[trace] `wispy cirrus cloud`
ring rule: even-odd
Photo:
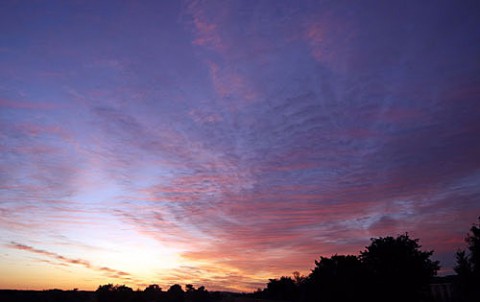
[[[32,253],[43,256],[56,261],[61,265],[67,264],[68,265],[79,265],[89,269],[101,272],[108,276],[113,278],[120,279],[131,280],[132,276],[128,273],[123,271],[113,269],[108,267],[91,265],[93,264],[91,262],[84,259],[78,258],[71,258],[55,253],[40,249],[35,248],[31,246],[11,241],[8,245],[9,248],[26,251]]]
[[[73,4],[76,17],[62,20],[60,10],[52,14],[46,25],[42,13],[34,16],[24,25],[23,9],[1,17],[19,32],[5,57],[0,59],[0,75],[7,83],[1,87],[0,143],[0,233],[13,241],[9,248],[28,251],[53,263],[79,266],[112,276],[120,272],[108,267],[125,267],[121,256],[104,266],[65,256],[57,249],[58,239],[72,249],[102,248],[105,253],[132,255],[126,246],[153,252],[131,266],[148,267],[143,273],[152,281],[177,283],[186,280],[215,289],[254,290],[270,279],[296,271],[307,273],[316,258],[337,253],[356,253],[369,243],[369,237],[401,234],[407,231],[419,238],[426,249],[434,249],[447,273],[453,265],[454,251],[462,246],[464,233],[478,215],[479,131],[478,33],[471,30],[479,22],[469,4],[415,4],[411,7],[371,3],[352,4],[311,2],[291,3],[273,1],[224,3],[188,1],[182,3],[120,4],[105,11],[94,4]],[[154,261],[160,251],[172,252],[167,264]],[[46,248],[38,249],[16,242],[34,242],[33,237]],[[34,100],[17,104],[13,99]],[[50,30],[59,23],[62,30]]]

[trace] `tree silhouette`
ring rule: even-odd
[[[168,289],[167,294],[168,300],[172,302],[183,302],[185,298],[185,293],[182,288],[179,284],[174,284]]]
[[[401,302],[431,301],[430,284],[439,267],[439,262],[430,259],[434,251],[422,251],[417,239],[411,239],[407,233],[396,237],[372,238],[371,243],[359,256],[349,255],[334,255],[330,257],[320,257],[311,273],[305,278],[295,271],[293,279],[289,277],[282,277],[278,279],[270,279],[265,289],[257,291],[251,295],[256,298],[305,302],[328,301],[344,302],[349,301],[386,301]]]
[[[124,302],[133,301],[134,297],[134,293],[132,289],[124,285],[118,285],[108,284],[99,286],[96,292],[97,301],[100,302],[115,302],[113,301]]]
[[[207,302],[211,300],[210,294],[209,293],[205,288],[204,286],[201,286],[197,289],[195,289],[193,285],[189,284],[186,285],[185,301],[190,302]]]
[[[352,301],[364,297],[365,281],[365,270],[358,257],[351,255],[335,255],[330,258],[321,256],[320,261],[315,261],[316,266],[304,282],[304,289],[301,293],[305,296],[301,300],[312,301]]]
[[[265,293],[265,296],[271,299],[280,300],[293,300],[297,295],[297,287],[294,280],[289,277],[283,276],[279,279],[269,279]]]
[[[381,301],[419,301],[429,294],[429,284],[439,268],[439,262],[430,259],[434,251],[420,251],[421,246],[418,243],[419,239],[410,239],[407,233],[394,238],[388,237],[373,239],[370,245],[360,255],[360,259],[363,263],[370,274],[371,282],[371,299]]]
[[[145,300],[150,302],[154,301],[156,302],[161,301],[162,298],[164,293],[160,287],[156,284],[152,284],[145,288],[145,289],[143,293],[145,298]]]
[[[156,284],[149,285],[142,291],[140,290],[134,291],[130,288],[124,285],[119,285],[108,284],[99,286],[95,293],[95,302],[179,302],[210,302],[219,301],[224,298],[223,294],[219,292],[208,292],[203,285],[196,289],[193,285],[187,283],[185,292],[179,284],[174,284],[165,292]],[[81,297],[89,298],[89,296],[84,294],[77,294],[71,299],[67,299],[74,301],[74,298]],[[0,290],[0,301],[3,301]],[[39,301],[38,299],[34,299],[34,301]],[[66,301],[66,299],[62,299],[61,301]]]
[[[96,296],[98,301],[101,302],[109,302],[114,301],[114,298],[112,293],[114,290],[114,285],[112,284],[107,284],[105,285],[100,285],[96,291]]]
[[[298,271],[294,271],[293,274],[293,280],[294,280],[296,285],[298,286],[302,285],[305,281],[307,277],[300,274]]]
[[[458,251],[456,255],[457,263],[455,270],[458,276],[459,281],[458,287],[463,301],[480,301],[480,216],[478,225],[474,224],[471,228],[465,239],[468,249],[468,255],[466,250]]]

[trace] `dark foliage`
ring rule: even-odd
[[[265,291],[265,296],[266,296],[272,299],[279,300],[292,300],[296,298],[298,294],[297,290],[297,286],[292,278],[283,276],[279,279],[270,279],[270,280]]]
[[[193,285],[189,284],[186,285],[186,290],[185,292],[179,284],[174,284],[165,292],[157,284],[150,285],[143,291],[135,291],[125,286],[107,284],[99,287],[95,293],[98,302],[127,302],[131,301],[150,302],[209,302],[218,301],[220,297],[215,293],[211,293],[202,286],[197,289],[195,289]]]
[[[419,301],[424,300],[429,293],[428,285],[439,268],[439,262],[430,260],[434,251],[420,251],[421,246],[418,243],[418,239],[410,239],[407,233],[394,238],[390,237],[372,239],[372,243],[360,255],[360,259],[369,273],[370,282],[376,286],[370,290],[373,299],[381,301],[386,299],[390,301]]]
[[[479,218],[479,224],[475,225],[475,224],[470,228],[470,232],[466,235],[465,241],[467,244],[467,251],[465,250],[458,251],[456,255],[457,263],[455,270],[458,275],[457,287],[462,301],[480,301],[480,216]]]
[[[135,300],[134,291],[130,288],[124,285],[118,285],[109,284],[105,285],[101,285],[96,291],[97,302],[117,302],[115,301],[124,302],[129,302]]]
[[[353,301],[357,297],[364,297],[366,271],[358,257],[351,255],[335,255],[330,258],[321,256],[320,261],[315,261],[316,266],[308,277],[303,285],[304,289],[302,292],[304,296],[302,300],[309,301]]]
[[[300,277],[297,272],[293,279],[289,277],[282,277],[278,279],[270,279],[266,289],[257,291],[253,296],[259,298],[292,301],[310,302],[317,301],[335,301],[339,302],[356,301],[427,301],[431,298],[429,284],[439,268],[438,262],[430,259],[433,253],[432,251],[422,251],[417,239],[410,239],[407,233],[396,237],[389,237],[373,239],[371,243],[359,256],[349,255],[335,255],[331,257],[321,257],[319,261],[315,261],[315,267],[307,277]]]
[[[35,291],[7,290],[0,290],[0,301],[5,302],[62,302],[66,301],[77,302],[92,301],[94,294],[93,292],[84,291],[72,290],[67,291],[54,289],[55,290]]]
[[[188,302],[206,302],[213,301],[214,299],[210,293],[206,290],[204,286],[201,286],[197,289],[194,288],[193,285],[187,284],[186,286],[185,301]]]
[[[146,287],[143,293],[143,300],[149,302],[159,302],[165,300],[165,294],[159,286],[155,284]]]
[[[184,302],[185,297],[185,293],[182,288],[179,284],[175,284],[170,287],[167,292],[167,297],[168,301],[173,302]]]
[[[225,293],[207,291],[203,285],[197,289],[190,285],[186,286],[185,292],[180,285],[176,284],[170,287],[168,291],[164,291],[156,284],[150,285],[143,290],[134,290],[124,285],[119,285],[107,284],[99,286],[95,292],[74,290],[68,291],[59,290],[33,291],[11,290],[0,290],[0,301],[3,302],[134,302],[197,302],[215,302],[225,300]]]

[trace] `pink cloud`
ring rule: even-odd
[[[60,107],[59,106],[53,103],[38,102],[20,101],[16,101],[3,98],[0,98],[0,107],[3,107],[11,109],[16,109],[37,110],[52,110],[57,109]]]
[[[192,16],[193,20],[195,38],[192,43],[196,45],[212,49],[219,53],[223,53],[227,48],[227,46],[223,40],[220,33],[218,24],[214,20],[213,18],[207,16],[207,14],[203,4],[201,1],[191,1],[187,6],[188,13]],[[215,12],[215,17],[217,18],[223,14],[224,14],[224,11],[216,9]]]
[[[305,31],[305,38],[309,43],[312,49],[311,50],[312,55],[316,60],[321,62],[326,59],[327,53],[325,53],[323,45],[325,43],[326,35],[328,29],[328,25],[320,22],[318,23],[314,23],[308,25]]]
[[[223,37],[221,28],[228,26],[228,14],[229,16],[228,6],[224,5],[209,10],[216,12],[213,16],[209,16],[205,3],[198,1],[191,1],[187,6],[187,12],[192,16],[194,29],[195,38],[192,44],[214,51],[228,62],[232,62],[233,50],[229,42]],[[258,97],[258,94],[246,77],[240,72],[234,70],[227,66],[230,64],[223,64],[225,67],[211,61],[207,61],[207,63],[213,87],[218,96],[222,98],[227,98],[232,97],[236,100],[251,101]]]
[[[250,102],[254,100],[259,96],[253,87],[248,81],[246,77],[237,72],[232,71],[229,67],[221,67],[217,64],[213,62],[208,62],[209,69],[212,83],[215,91],[221,98],[225,98],[232,97],[239,102],[236,104],[242,104],[242,101],[246,102]],[[232,104],[229,106],[233,106],[233,102]]]
[[[193,42],[193,44],[213,48],[218,51],[225,51],[225,46],[222,41],[217,31],[217,25],[213,23],[209,23],[205,20],[201,20],[204,18],[199,18],[199,16],[194,16],[194,24],[196,28],[197,32],[197,38]]]
[[[324,64],[336,71],[345,71],[352,61],[351,51],[352,45],[350,45],[353,38],[357,35],[357,31],[351,19],[341,18],[341,14],[336,15],[331,11],[327,11],[319,13],[313,13],[304,23],[303,35],[302,39],[306,42],[310,49],[310,53],[313,59],[320,63]]]
[[[45,135],[54,135],[66,140],[72,139],[71,134],[64,128],[58,125],[50,125],[38,124],[27,122],[23,123],[18,123],[13,126],[14,130],[27,135],[35,137]]]

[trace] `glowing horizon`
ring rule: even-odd
[[[435,250],[433,258],[441,261],[441,274],[452,273],[457,249],[465,247],[464,236],[480,214],[480,121],[479,98],[480,42],[478,3],[429,3],[285,1],[158,1],[124,2],[2,1],[0,8],[0,262],[0,288],[31,289],[95,289],[103,283],[124,284],[135,289],[158,283],[164,290],[174,284],[204,286],[209,290],[254,291],[273,279],[297,271],[306,275],[319,257],[337,254],[357,254],[375,237],[406,233],[419,240],[423,250]]]

